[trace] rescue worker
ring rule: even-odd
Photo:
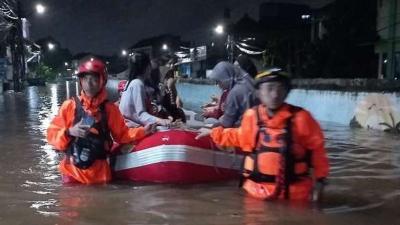
[[[106,183],[111,180],[111,170],[106,156],[110,153],[113,141],[123,144],[139,140],[155,130],[155,125],[151,124],[145,127],[133,128],[129,129],[125,124],[124,120],[117,106],[111,102],[107,101],[106,85],[107,79],[107,73],[105,65],[101,60],[93,57],[85,58],[80,64],[78,70],[79,83],[82,88],[80,96],[65,101],[60,108],[59,113],[52,121],[47,131],[47,141],[58,150],[66,153],[66,155],[60,164],[59,168],[65,183],[77,182],[85,184]]]
[[[299,107],[286,103],[285,100],[291,88],[290,78],[283,71],[266,71],[257,75],[255,87],[256,87],[261,104],[247,110],[243,116],[240,127],[236,128],[229,128],[217,127],[211,130],[202,128],[196,139],[210,135],[214,142],[223,146],[237,146],[246,154],[243,165],[242,178],[242,188],[251,196],[263,200],[286,199],[308,201],[313,195],[316,201],[320,199],[325,181],[329,171],[329,165],[324,146],[324,137],[320,127],[308,111]],[[313,176],[310,176],[310,168],[313,168]],[[314,185],[316,191],[311,196]]]

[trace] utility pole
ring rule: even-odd
[[[16,79],[18,83],[17,87],[14,91],[21,91],[23,88],[23,83],[25,80],[25,74],[26,70],[25,65],[25,55],[24,40],[23,33],[22,14],[22,10],[20,1],[17,1],[17,18],[16,22],[17,36],[17,41],[16,39],[17,45],[17,50],[16,48],[17,53],[17,57],[19,69],[19,75],[18,79]]]
[[[388,39],[390,44],[388,54],[388,59],[387,78],[390,79],[394,79],[396,70],[396,52],[396,28],[397,24],[396,21],[397,15],[396,17],[397,9],[397,0],[390,0],[389,15],[388,37]]]
[[[21,80],[23,80],[25,76],[25,65],[24,48],[23,37],[22,24],[21,13],[22,15],[21,3],[17,0],[16,14],[16,18],[13,23],[15,23],[11,31],[10,43],[12,55],[13,75],[13,87],[14,91],[19,92],[23,89],[22,85]]]
[[[233,33],[234,31],[234,27],[233,23],[231,19],[231,11],[229,8],[225,8],[224,11],[224,23],[226,24],[227,38],[227,47],[226,45],[227,51],[228,61],[231,63],[235,62],[234,61],[234,47],[235,49],[234,42],[234,37]]]
[[[19,36],[18,25],[18,21],[14,22],[14,27],[12,28],[10,38],[11,56],[13,71],[13,90],[17,92],[21,90],[20,80],[21,66],[19,50],[20,49],[19,45],[20,45],[18,34]]]
[[[227,44],[228,60],[231,63],[235,62],[234,61],[234,46],[235,42],[234,44],[233,34],[228,33],[227,38]]]
[[[14,22],[14,26],[11,31],[11,48],[12,54],[13,76],[13,87],[14,91],[18,92],[22,91],[23,87],[23,82],[25,79],[25,73],[26,69],[25,62],[25,56],[24,39],[23,34],[22,13],[22,9],[20,1],[17,1],[16,14],[16,18]]]

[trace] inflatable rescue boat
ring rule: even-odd
[[[128,180],[140,182],[165,183],[194,183],[218,181],[238,178],[241,164],[243,156],[234,152],[222,151],[218,149],[208,136],[199,140],[195,139],[197,133],[193,131],[180,129],[170,129],[172,130],[159,131],[149,136],[142,140],[134,146],[130,146],[126,150],[118,150],[121,152],[112,158],[114,176],[118,179]],[[117,148],[127,148],[126,146],[118,146]]]

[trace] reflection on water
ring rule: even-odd
[[[24,93],[6,93],[0,96],[0,138],[1,144],[0,169],[0,224],[200,224],[379,224],[395,224],[399,219],[397,209],[400,205],[400,152],[398,136],[374,131],[353,129],[330,123],[322,123],[326,137],[326,144],[329,154],[332,170],[324,201],[320,210],[316,210],[312,207],[281,202],[277,203],[261,202],[247,197],[237,187],[237,181],[208,184],[178,186],[170,185],[143,185],[131,183],[117,183],[99,186],[61,185],[57,166],[60,156],[47,144],[44,136],[51,119],[58,111],[59,106],[65,98],[77,93],[75,82],[69,82],[63,85],[51,84],[45,87],[28,87]],[[201,86],[179,87],[180,94],[190,98],[194,102],[183,102],[187,105],[197,105],[217,92],[206,90],[207,95],[193,93],[202,90]]]

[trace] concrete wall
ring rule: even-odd
[[[317,120],[322,121],[334,122],[339,124],[346,125],[352,124],[369,129],[386,130],[392,127],[392,131],[400,132],[400,130],[393,129],[400,123],[400,82],[391,80],[369,80],[365,79],[361,80],[353,79],[315,79],[311,80],[303,79],[293,81],[295,87],[289,95],[287,101],[295,105],[301,106],[311,112]],[[200,106],[210,101],[210,95],[220,95],[218,87],[208,80],[190,79],[186,79],[177,84],[177,88],[180,96],[184,103],[184,107],[199,112]],[[107,87],[109,89],[111,98],[115,99],[117,95],[116,89],[118,80],[109,80]],[[393,91],[388,92],[389,88]],[[386,88],[387,90],[382,92]]]
[[[310,90],[317,90],[338,91],[361,92],[400,92],[400,80],[386,79],[324,79],[295,79],[291,82],[295,88]]]
[[[386,125],[393,127],[400,122],[400,92],[394,93],[360,92],[315,90],[293,89],[287,100],[291,103],[305,108],[313,114],[317,120],[333,122],[345,125],[354,124],[366,128],[381,130],[385,130],[391,128]]]

